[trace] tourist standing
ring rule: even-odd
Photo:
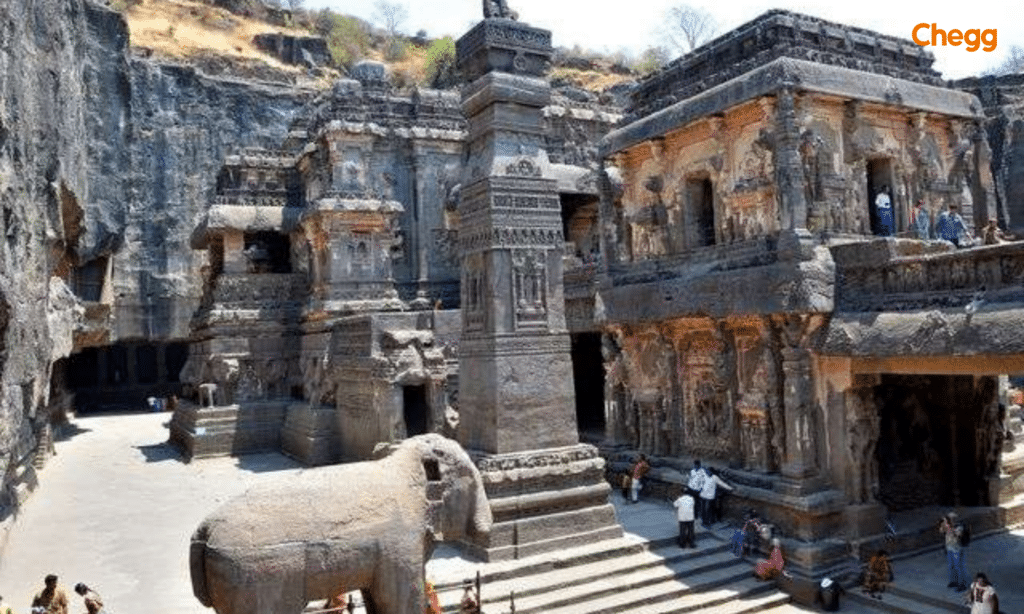
[[[58,586],[58,577],[52,573],[46,576],[44,581],[45,585],[43,590],[36,594],[32,602],[32,608],[43,608],[44,614],[68,614],[68,601],[67,596],[64,590]]]
[[[638,494],[642,486],[641,481],[646,475],[650,469],[650,467],[645,454],[641,454],[638,460],[634,465],[631,472],[631,503],[638,503]]]
[[[948,587],[956,588],[958,592],[966,590],[968,579],[965,567],[965,549],[962,542],[964,531],[963,525],[959,522],[958,515],[951,511],[942,519],[939,530],[944,535],[949,577]]]
[[[695,499],[687,492],[685,492],[673,502],[677,512],[677,519],[679,527],[679,535],[678,544],[680,548],[696,548],[694,533],[694,525],[695,517],[694,513]]]
[[[929,213],[924,207],[924,200],[919,198],[911,212],[911,224],[919,240],[927,240],[931,238],[931,226]]]
[[[703,488],[704,482],[707,476],[701,465],[701,461],[698,459],[693,460],[693,467],[690,471],[687,486],[687,492],[697,501]]]
[[[83,597],[86,608],[87,614],[99,614],[103,612],[103,602],[100,595],[83,583],[78,583],[74,588],[75,592]]]
[[[733,490],[733,487],[728,484],[719,477],[717,470],[709,467],[700,493],[702,525],[707,526],[714,524],[717,520],[717,516],[715,508],[715,501],[717,494],[717,487],[720,486],[728,490]]]
[[[989,582],[986,574],[980,572],[976,574],[976,579],[971,586],[967,596],[967,604],[971,607],[970,614],[999,614],[999,608],[998,597],[994,588]]]
[[[892,204],[889,194],[889,189],[887,185],[883,185],[880,191],[876,196],[874,202],[878,234],[880,236],[892,236],[894,231]]]

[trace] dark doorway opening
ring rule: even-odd
[[[692,245],[698,247],[714,245],[716,241],[715,232],[715,221],[713,195],[713,186],[710,178],[687,179],[687,191],[691,214],[691,235],[693,239]]]
[[[277,232],[269,231],[260,231],[244,234],[244,252],[249,262],[248,273],[291,273],[290,252],[290,242],[288,236]]]
[[[606,426],[604,400],[605,374],[601,349],[601,333],[575,333],[571,339],[571,354],[573,369],[577,425],[582,440],[592,442],[599,441],[604,438]]]
[[[880,385],[875,388],[875,401],[880,413],[879,438],[876,453],[879,469],[879,499],[893,512],[928,506],[989,506],[990,481],[998,478],[1002,436],[996,380],[990,377],[923,375],[882,375]]]
[[[869,206],[871,231],[874,236],[890,236],[903,226],[898,220],[897,208],[894,197],[892,165],[889,158],[877,158],[868,161],[866,167]],[[880,214],[876,207],[876,198],[883,188],[887,188],[890,203],[890,207],[887,213]],[[886,232],[886,224],[885,215],[889,216],[888,225],[891,230]]]
[[[147,398],[166,398],[172,395],[182,396],[178,375],[187,357],[187,342],[122,341],[108,346],[86,348],[66,358],[64,383],[66,391],[74,395],[73,409],[78,413],[87,413],[109,411],[144,411],[149,409]]]
[[[428,433],[429,417],[429,405],[427,401],[426,385],[403,386],[403,415],[405,423],[407,437]]]

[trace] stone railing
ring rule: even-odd
[[[226,190],[224,193],[214,196],[211,204],[217,205],[281,207],[288,206],[288,198],[286,193],[277,193],[271,194],[250,192],[246,190]]]
[[[962,307],[974,301],[993,303],[1024,301],[1024,242],[964,249],[942,253],[927,253],[912,255],[897,255],[880,248],[873,243],[838,247],[832,249],[837,271],[836,305],[838,310],[853,311],[880,311],[923,308]]]
[[[728,244],[703,247],[680,253],[663,256],[656,259],[613,264],[608,268],[615,285],[621,285],[646,282],[697,274],[718,272],[767,265],[778,261],[775,237],[760,237],[755,239]]]
[[[292,273],[267,273],[259,274],[223,275],[216,280],[213,295],[214,306],[221,310],[272,310],[298,308],[307,296],[307,282],[304,275]]]

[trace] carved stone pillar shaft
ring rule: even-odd
[[[790,89],[783,89],[778,95],[777,118],[779,136],[776,142],[776,178],[779,186],[782,221],[782,227],[786,229],[803,229],[807,227],[808,207],[806,198],[802,159],[800,153],[800,133],[796,117],[796,96]]]
[[[784,385],[784,406],[786,429],[786,452],[782,472],[785,477],[796,479],[811,477],[817,473],[817,458],[815,440],[818,434],[814,432],[814,418],[812,412],[812,384],[809,352],[804,348],[782,348]]]

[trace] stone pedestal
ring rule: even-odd
[[[305,402],[288,406],[281,435],[281,446],[283,453],[311,466],[330,464],[338,461],[338,439],[336,431],[336,411],[333,407],[311,406]]]
[[[188,459],[214,456],[233,455],[276,451],[280,449],[281,428],[285,418],[286,402],[263,401],[210,407],[200,407],[182,401],[174,412],[170,425],[170,442],[179,448]]]
[[[569,337],[565,325],[562,260],[564,241],[557,181],[544,175],[550,167],[545,149],[543,108],[550,102],[550,86],[543,77],[551,56],[550,33],[507,19],[485,19],[457,42],[457,63],[467,83],[461,98],[469,126],[469,163],[464,175],[459,210],[459,240],[462,259],[461,300],[463,324],[460,346],[459,441],[476,454],[496,523],[486,540],[468,546],[487,560],[516,558],[622,535],[607,497],[610,489],[603,479],[603,462],[595,448],[578,443]]]

